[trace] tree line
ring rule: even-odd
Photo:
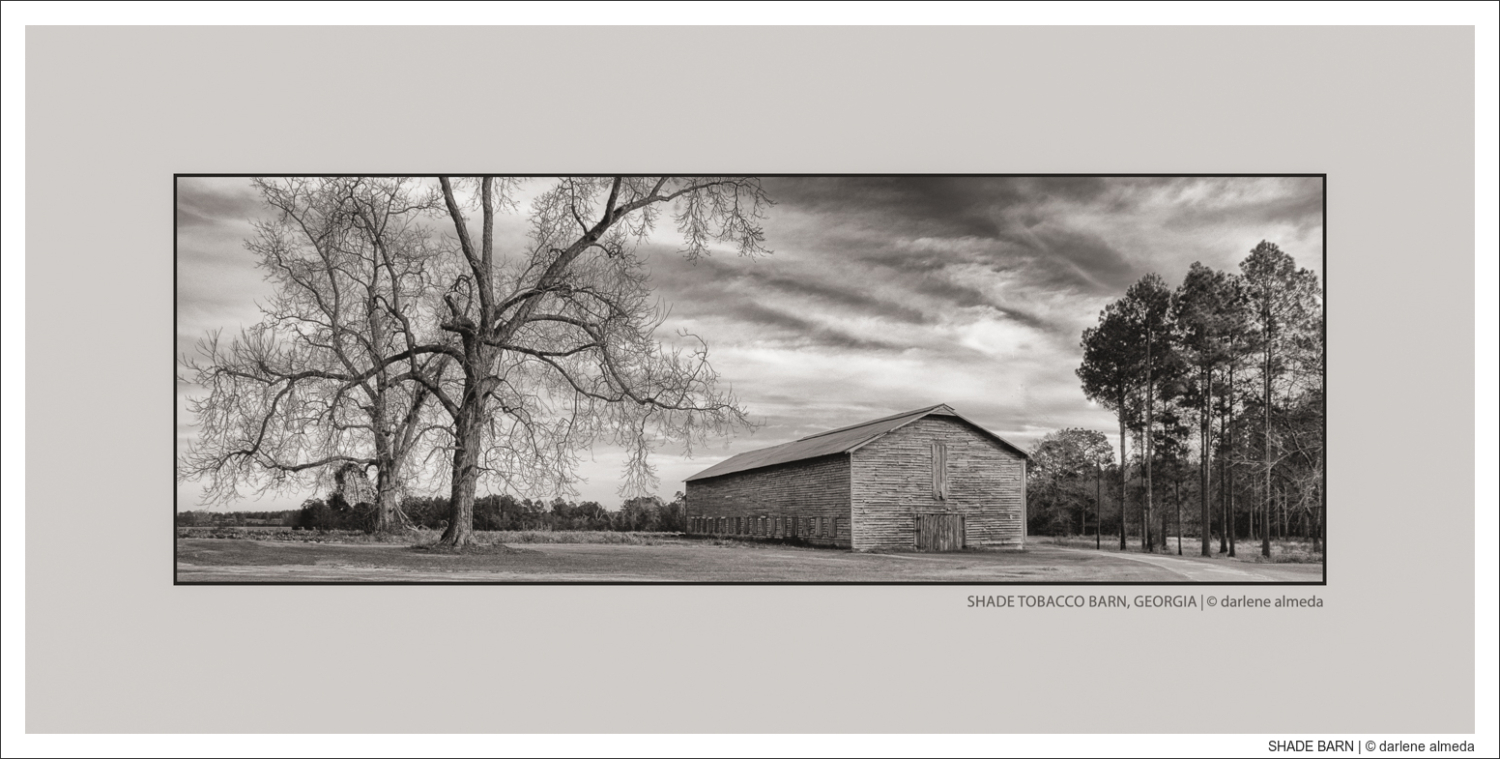
[[[229,337],[213,331],[179,361],[179,381],[204,389],[189,402],[197,438],[177,462],[178,479],[203,483],[205,504],[224,503],[252,494],[335,491],[345,502],[373,507],[372,531],[414,528],[412,496],[446,492],[441,543],[460,547],[472,541],[481,489],[494,493],[573,492],[579,458],[596,444],[612,444],[626,451],[623,494],[645,494],[657,483],[648,454],[666,444],[691,446],[747,424],[745,412],[713,372],[703,340],[685,333],[670,347],[655,336],[666,314],[653,300],[638,248],[664,220],[674,225],[688,260],[725,250],[749,257],[766,252],[759,220],[770,203],[756,179],[743,177],[566,177],[546,182],[498,176],[436,178],[326,177],[256,178],[253,183],[267,212],[245,244],[273,287],[259,322]],[[502,216],[519,211],[530,193],[525,241],[495,234]]]
[[[519,498],[510,494],[488,495],[476,498],[474,504],[475,529],[482,531],[614,531],[683,532],[686,526],[685,494],[678,492],[670,502],[655,496],[642,496],[625,499],[617,509],[610,510],[595,501],[577,501],[560,497],[549,499]],[[325,497],[308,499],[297,509],[276,511],[232,512],[193,510],[178,512],[175,521],[177,527],[283,527],[310,530],[372,530],[378,519],[377,506],[367,503],[349,505],[338,492]],[[441,496],[407,496],[400,506],[414,527],[445,531],[451,505]]]
[[[180,511],[175,514],[174,523],[176,527],[228,527],[251,526],[274,527],[279,526],[290,527],[298,524],[301,509],[267,511],[230,511],[190,510]]]
[[[1028,489],[1029,527],[1042,534],[1084,533],[1092,520],[1094,535],[1110,532],[1124,551],[1133,530],[1143,551],[1171,551],[1169,536],[1195,535],[1201,555],[1212,556],[1215,536],[1219,552],[1235,556],[1242,541],[1256,541],[1261,554],[1269,558],[1273,539],[1307,537],[1320,552],[1324,544],[1325,490],[1324,326],[1319,278],[1272,243],[1261,241],[1240,264],[1237,272],[1218,271],[1194,262],[1182,283],[1173,290],[1156,274],[1147,274],[1101,312],[1098,323],[1082,333],[1082,362],[1076,372],[1086,397],[1115,413],[1121,461],[1117,462],[1102,431],[1071,429],[1050,433],[1036,448]]]

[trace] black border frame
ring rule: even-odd
[[[767,586],[997,587],[1326,587],[1328,583],[1328,557],[1326,541],[1331,517],[1328,508],[1327,404],[1328,400],[1328,173],[1288,173],[815,173],[768,173],[755,176],[786,178],[860,177],[1085,178],[1320,178],[1322,185],[1322,287],[1323,347],[1321,369],[1323,382],[1324,466],[1321,497],[1323,510],[1324,556],[1321,581],[1236,581],[1214,582],[1180,581],[1133,582],[1117,581],[1082,582],[1066,581],[703,581],[666,580],[662,581],[545,580],[533,581],[428,581],[424,580],[320,581],[184,581],[178,576],[176,522],[179,506],[174,476],[172,524],[173,544],[172,586],[502,586],[627,586],[664,587],[687,586]],[[176,362],[175,327],[178,316],[178,247],[176,214],[179,178],[319,177],[357,177],[380,178],[441,176],[445,172],[333,173],[203,173],[181,172],[172,174],[173,226],[172,238],[174,343],[171,351]],[[180,455],[175,432],[178,418],[174,371],[173,426],[173,461]],[[503,176],[528,177],[594,176],[574,173],[510,173]],[[450,172],[454,176],[476,176],[475,172]],[[1199,608],[1203,611],[1206,593],[1199,593]],[[707,176],[702,171],[672,176]],[[659,176],[625,173],[626,177]]]

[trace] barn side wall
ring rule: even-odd
[[[955,417],[931,415],[898,429],[851,453],[852,547],[859,550],[882,549],[909,549],[915,547],[917,515],[943,513],[964,515],[966,539],[970,547],[1022,546],[1025,538],[1025,478],[1024,457],[981,434]],[[933,495],[932,442],[944,442],[947,452],[948,498],[940,500]]]
[[[798,539],[812,544],[848,547],[851,543],[850,514],[850,468],[848,455],[837,455],[688,482],[685,490],[689,532],[752,539]]]

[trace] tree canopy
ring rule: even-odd
[[[753,177],[565,177],[545,183],[502,177],[442,177],[431,181],[391,178],[257,180],[256,185],[277,219],[261,223],[248,247],[261,258],[277,290],[259,323],[225,346],[210,334],[195,358],[183,357],[183,379],[211,389],[191,410],[202,423],[200,439],[179,462],[179,477],[205,480],[213,498],[234,498],[247,486],[261,490],[308,484],[348,464],[372,467],[393,512],[388,529],[399,524],[399,496],[413,479],[449,488],[452,513],[443,542],[461,546],[470,540],[477,486],[498,492],[571,492],[578,457],[603,442],[627,451],[622,492],[644,494],[656,481],[649,454],[666,443],[691,446],[746,423],[745,413],[711,367],[705,341],[686,333],[669,345],[655,335],[666,313],[653,299],[638,246],[669,218],[687,258],[710,255],[721,247],[745,257],[768,253],[759,221],[771,202]],[[521,190],[530,192],[525,243],[501,244],[494,235],[498,216],[519,212]]]

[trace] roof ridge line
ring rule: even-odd
[[[853,429],[916,414],[929,412],[938,408],[947,407],[951,412],[952,408],[943,402],[932,406],[894,414],[884,417],[821,432],[801,438],[790,442],[799,442]]]

